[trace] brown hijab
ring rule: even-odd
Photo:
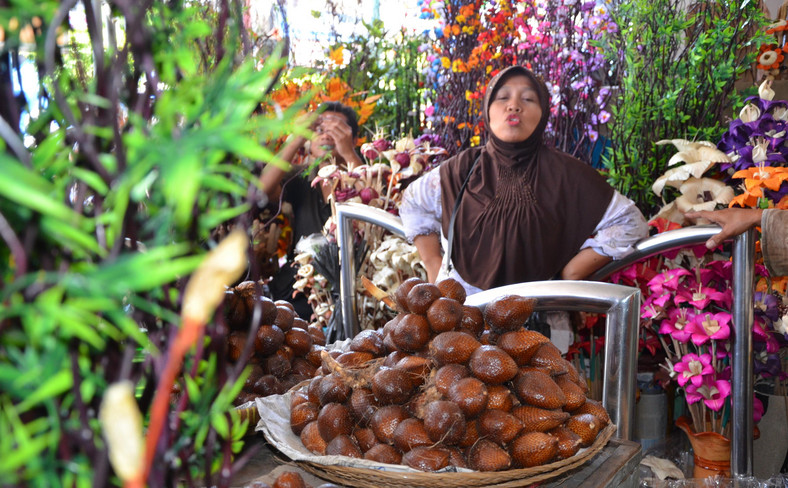
[[[461,199],[455,223],[452,261],[460,276],[472,285],[484,289],[522,282],[553,279],[579,250],[583,242],[591,235],[604,214],[615,191],[595,169],[570,155],[544,145],[543,136],[550,112],[548,91],[544,83],[523,66],[513,66],[502,71],[490,81],[485,94],[483,112],[485,124],[489,128],[489,105],[495,93],[505,80],[514,75],[525,75],[537,89],[542,109],[542,117],[535,131],[527,140],[517,143],[505,143],[490,132],[486,146],[469,149],[443,163],[440,168],[442,208],[442,226],[444,235],[449,236],[449,224],[459,191],[467,176],[469,181]],[[470,169],[478,157],[479,162],[469,176]]]

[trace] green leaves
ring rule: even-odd
[[[96,417],[97,406],[109,382],[122,377],[136,382],[143,411],[149,407],[141,395],[159,382],[159,365],[167,359],[167,340],[180,325],[180,291],[211,245],[217,225],[230,224],[257,205],[247,199],[259,165],[270,162],[284,166],[268,145],[294,126],[291,120],[304,100],[271,119],[254,113],[287,60],[273,54],[260,67],[258,58],[245,60],[236,49],[241,18],[225,19],[224,45],[217,45],[219,26],[211,4],[155,1],[128,14],[109,1],[111,21],[127,31],[104,54],[104,70],[94,70],[91,34],[108,32],[107,16],[97,15],[101,23],[94,32],[78,25],[49,26],[61,3],[50,0],[35,2],[14,0],[0,9],[0,26],[14,16],[27,23],[34,13],[42,18],[41,34],[61,28],[72,37],[74,47],[56,56],[54,70],[47,68],[40,53],[29,58],[45,76],[40,92],[42,109],[37,115],[17,99],[0,93],[0,104],[32,114],[24,136],[31,157],[25,164],[0,148],[0,211],[3,233],[0,253],[0,407],[0,485],[108,486],[118,482],[103,471],[94,472],[95,454],[104,448]],[[217,328],[186,358],[199,374],[186,380],[187,412],[172,411],[183,418],[183,428],[169,431],[159,459],[190,458],[189,464],[163,464],[155,471],[167,479],[184,479],[184,470],[204,474],[225,461],[225,451],[237,452],[242,443],[237,417],[229,413],[245,377],[228,381],[232,370],[223,351],[224,328]],[[46,98],[59,86],[64,100]],[[67,460],[57,447],[70,446]],[[151,480],[151,486],[164,484],[163,480]]]
[[[616,69],[615,80],[619,88],[610,129],[611,145],[604,158],[605,165],[610,171],[610,182],[636,202],[645,215],[653,215],[659,204],[649,185],[665,171],[669,155],[666,149],[653,144],[660,139],[683,138],[716,142],[725,130],[722,123],[732,110],[738,110],[741,98],[734,90],[734,83],[753,60],[745,48],[731,50],[730,46],[744,46],[752,41],[750,24],[763,25],[763,14],[751,5],[745,8],[719,0],[701,4],[689,14],[673,0],[635,0],[610,11],[621,32],[609,37],[610,46],[605,50]]]

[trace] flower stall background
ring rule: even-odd
[[[260,214],[256,173],[262,164],[285,165],[275,155],[288,133],[309,134],[298,118],[324,101],[336,99],[356,109],[363,127],[358,149],[366,164],[352,171],[336,166],[323,168],[315,184],[332,186],[334,202],[355,201],[395,213],[402,189],[408,182],[464,148],[485,143],[479,111],[485,83],[502,67],[522,62],[546,79],[553,101],[548,133],[551,143],[600,169],[654,221],[655,232],[683,225],[675,210],[688,205],[784,205],[785,105],[762,96],[745,103],[762,77],[782,78],[785,21],[769,23],[757,2],[705,1],[685,10],[678,1],[419,1],[410,6],[419,20],[388,26],[384,18],[350,20],[340,2],[327,2],[324,10],[307,14],[333,25],[355,23],[352,31],[318,38],[320,56],[308,65],[298,65],[289,40],[302,12],[287,11],[283,1],[271,6],[268,28],[260,29],[249,1],[225,0],[212,3],[152,2],[135,11],[127,2],[108,1],[95,8],[96,2],[14,2],[0,6],[0,137],[0,217],[2,297],[0,315],[0,485],[43,482],[49,485],[120,485],[143,468],[149,486],[164,486],[176,479],[228,486],[233,473],[249,458],[243,450],[247,423],[231,408],[248,375],[248,349],[231,361],[226,347],[229,334],[227,310],[185,286],[200,277],[207,298],[216,283],[194,270],[240,226],[250,235],[244,279],[264,284],[288,242],[288,222],[280,216]],[[725,248],[702,256],[692,250],[640,264],[617,277],[644,289],[643,349],[658,355],[694,410],[710,410],[715,426],[725,430],[729,297],[724,288],[730,277]],[[783,386],[785,317],[784,284],[758,270],[756,338],[758,380]],[[297,290],[310,297],[315,323],[329,329],[337,294],[336,244],[331,221],[323,234],[300,248]],[[412,246],[377,229],[357,227],[360,273],[386,292],[406,278],[423,273]],[[138,410],[138,427],[163,431],[154,459],[117,463],[104,436],[107,423],[119,420],[101,406],[117,383],[125,384],[126,405]],[[582,317],[572,356],[598,383],[599,317]],[[379,327],[391,311],[358,289],[363,327]],[[195,301],[214,303],[195,328],[187,305]],[[706,148],[722,152],[730,161],[701,159]],[[35,81],[22,80],[22,67],[34,67]],[[153,408],[164,395],[174,401],[163,409]]]

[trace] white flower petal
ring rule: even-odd
[[[743,122],[747,123],[752,122],[756,120],[760,117],[760,109],[756,106],[750,103],[743,107],[740,112],[739,117]]]
[[[772,80],[767,78],[759,87],[758,92],[761,99],[768,100],[773,100],[775,93],[771,87],[772,83]],[[775,52],[775,59],[775,63],[777,57]]]

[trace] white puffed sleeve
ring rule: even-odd
[[[597,226],[592,237],[585,241],[581,249],[590,247],[598,253],[616,260],[625,257],[634,251],[634,245],[649,234],[648,226],[646,220],[633,201],[616,191],[603,217]]]
[[[442,212],[440,178],[440,173],[437,167],[411,183],[404,191],[399,209],[399,214],[402,220],[408,242],[412,243],[415,236],[433,234],[441,235],[441,220]]]

